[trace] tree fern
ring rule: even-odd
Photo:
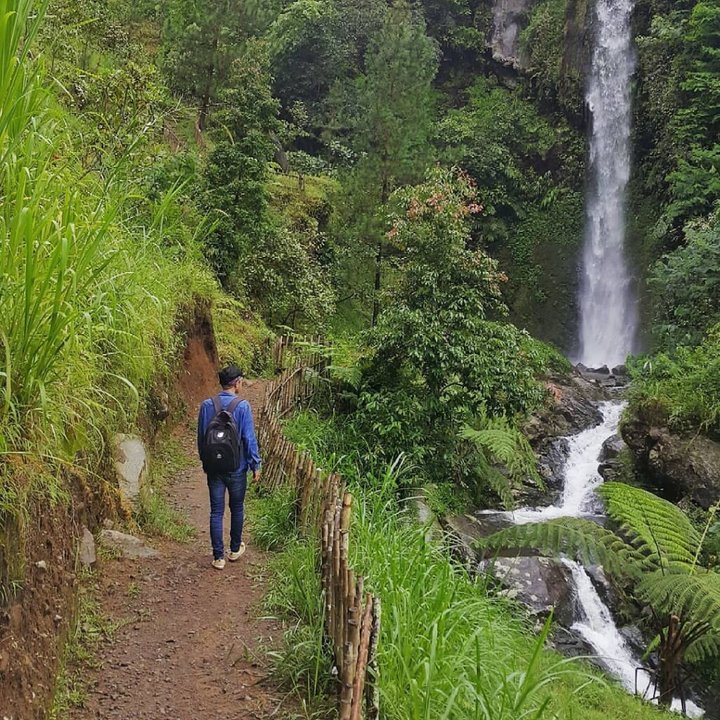
[[[542,488],[543,482],[537,471],[535,454],[526,437],[504,417],[490,419],[482,417],[475,421],[475,426],[465,425],[460,435],[471,444],[475,452],[478,475],[488,483],[495,493],[499,496],[505,507],[510,508],[514,507],[514,493],[525,481],[530,480]]]
[[[585,563],[600,563],[612,576],[632,581],[637,598],[651,608],[658,623],[657,634],[646,654],[657,648],[659,657],[658,682],[660,703],[669,704],[682,685],[680,668],[686,659],[700,660],[720,655],[720,574],[698,567],[698,560],[710,523],[714,520],[715,512],[710,512],[704,534],[699,533],[685,513],[670,503],[644,490],[619,483],[607,483],[599,489],[609,515],[618,527],[617,533],[587,520],[563,518],[539,524],[517,526],[498,532],[480,542],[480,547],[490,549],[531,547],[552,555],[562,554],[578,557]]]
[[[633,547],[625,542],[614,533],[592,521],[574,518],[561,518],[542,523],[520,525],[507,528],[479,541],[478,548],[487,550],[504,548],[509,549],[535,548],[549,555],[563,555],[579,559],[585,564],[602,564],[612,575],[634,576],[640,572],[643,556]]]
[[[700,624],[707,625],[708,629],[720,633],[720,574],[713,572],[705,572],[690,574],[683,572],[664,572],[658,571],[643,574],[636,587],[637,596],[660,613],[686,618],[696,625]]]
[[[646,558],[646,565],[650,568],[668,568],[674,566],[681,566],[689,570],[694,565],[697,552],[701,542],[701,536],[692,524],[686,514],[674,505],[644,490],[621,483],[606,483],[598,491],[605,503],[608,515],[619,524],[621,531]]]

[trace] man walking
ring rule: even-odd
[[[248,402],[239,397],[243,382],[243,372],[235,366],[229,366],[218,372],[222,393],[206,400],[200,406],[198,421],[198,450],[207,478],[210,501],[210,532],[213,554],[213,567],[221,571],[225,566],[223,534],[224,509],[226,490],[229,496],[231,519],[229,561],[236,561],[244,554],[245,548],[242,538],[244,518],[244,505],[248,470],[252,471],[254,480],[259,480],[261,463],[251,409]]]

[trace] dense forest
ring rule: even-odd
[[[22,601],[37,518],[51,505],[57,527],[71,527],[79,496],[96,521],[124,513],[108,478],[110,438],[117,432],[155,433],[175,405],[173,384],[187,338],[199,318],[212,325],[220,363],[236,363],[251,375],[269,374],[268,348],[276,335],[324,337],[333,357],[312,404],[287,421],[287,435],[326,468],[343,472],[363,507],[355,559],[385,604],[379,686],[386,718],[662,717],[661,711],[627,693],[587,665],[561,660],[562,634],[553,634],[490,572],[476,573],[478,561],[522,548],[606,568],[617,615],[640,634],[638,655],[652,677],[660,704],[691,700],[709,713],[720,696],[720,521],[720,96],[720,2],[716,0],[636,0],[632,7],[631,172],[627,179],[625,255],[641,324],[636,349],[622,368],[577,369],[582,256],[592,164],[593,108],[585,96],[597,33],[597,2],[571,0],[0,0],[0,610]],[[608,423],[606,404],[625,402],[607,436],[618,434],[594,508],[607,516],[602,525],[581,516],[495,528],[473,539],[470,567],[415,519],[415,500],[446,529],[468,512],[551,506],[562,490],[553,442]],[[319,709],[332,691],[331,663],[312,604],[316,553],[292,533],[292,498],[282,492],[258,499],[258,535],[279,554],[275,605],[299,620],[280,664],[285,681]],[[591,642],[574,654],[599,654]]]

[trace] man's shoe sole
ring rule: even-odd
[[[240,559],[245,552],[246,548],[245,544],[243,543],[238,553],[231,553],[233,552],[228,553],[228,559],[230,562],[234,562]]]

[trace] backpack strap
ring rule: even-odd
[[[243,401],[241,397],[236,396],[229,404],[225,410],[232,415],[234,411],[239,405]]]
[[[212,401],[214,408],[214,415],[217,416],[223,409],[221,400],[219,395],[212,397]]]

